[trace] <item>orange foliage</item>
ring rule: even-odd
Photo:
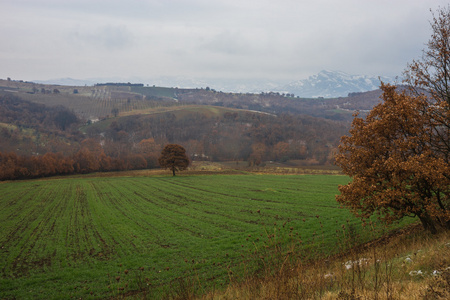
[[[425,96],[409,96],[405,92],[398,94],[394,86],[382,85],[384,102],[376,106],[365,119],[356,117],[352,124],[351,135],[342,138],[336,161],[347,175],[352,176],[353,180],[347,185],[339,187],[341,194],[337,196],[337,201],[343,205],[349,207],[358,217],[367,218],[374,214],[378,214],[382,220],[389,223],[407,216],[417,216],[421,221],[424,227],[432,232],[436,232],[438,226],[449,228],[450,222],[449,200],[450,172],[450,167],[442,153],[435,151],[430,142],[435,131],[433,119],[427,112],[431,105]]]
[[[169,144],[164,147],[161,153],[161,155],[158,160],[161,167],[171,170],[174,177],[176,171],[180,171],[184,170],[188,167],[190,163],[189,159],[186,154],[186,150],[182,146],[175,144]]]
[[[147,145],[146,150],[139,153],[128,153],[115,158],[106,155],[100,143],[93,139],[87,139],[81,142],[82,148],[72,156],[64,156],[60,153],[55,153],[49,152],[43,155],[37,156],[20,156],[15,153],[0,153],[0,180],[10,180],[32,178],[80,173],[117,171],[136,169],[142,169],[150,167],[156,167],[157,163],[157,151],[158,145],[154,144],[151,139],[143,141],[142,145]],[[151,152],[146,151],[151,148]]]

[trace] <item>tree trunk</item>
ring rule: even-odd
[[[432,234],[436,234],[437,232],[436,226],[434,221],[426,212],[421,215],[418,216],[425,230],[430,232]]]
[[[175,168],[172,169],[173,175],[174,177],[175,175]]]

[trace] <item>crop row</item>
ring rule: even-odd
[[[360,231],[357,221],[345,210],[340,209],[334,199],[338,184],[345,184],[349,178],[341,176],[217,176],[90,178],[84,177],[0,183],[0,223],[0,248],[1,274],[0,285],[5,287],[0,293],[0,298],[23,298],[36,293],[40,295],[86,297],[106,297],[113,292],[111,286],[117,287],[122,281],[112,280],[113,275],[128,270],[143,270],[147,283],[161,290],[177,277],[184,277],[194,270],[202,276],[204,283],[216,278],[215,282],[225,282],[229,268],[238,265],[250,252],[263,246],[268,234],[276,228],[286,227],[296,234],[298,240],[309,241],[319,234],[322,241],[316,243],[321,251],[328,252],[335,250],[337,241],[336,230],[340,230],[342,224],[352,224]],[[142,280],[126,282],[129,289],[141,289]]]

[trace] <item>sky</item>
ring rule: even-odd
[[[429,11],[448,6],[448,0],[224,0],[2,0],[0,4],[0,78],[31,81],[59,78],[153,78],[163,76],[202,78],[261,79],[293,81],[306,78],[325,69],[345,72],[353,75],[400,76],[407,64],[420,56],[431,35],[430,22],[432,15]]]

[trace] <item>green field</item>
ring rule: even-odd
[[[347,183],[349,179],[344,176],[320,175],[277,176],[272,175],[209,175],[205,176],[149,177],[74,177],[0,183],[0,271],[0,298],[94,298],[115,296],[144,288],[153,299],[165,294],[179,278],[196,277],[202,284],[219,287],[227,281],[229,269],[238,268],[244,257],[264,246],[268,235],[276,228],[292,232],[297,240],[302,240],[302,244],[327,253],[338,251],[336,231],[340,231],[343,224],[352,224],[357,232],[361,231],[359,223],[346,209],[340,209],[335,200],[338,185]],[[310,241],[314,235],[318,237],[314,243]]]

